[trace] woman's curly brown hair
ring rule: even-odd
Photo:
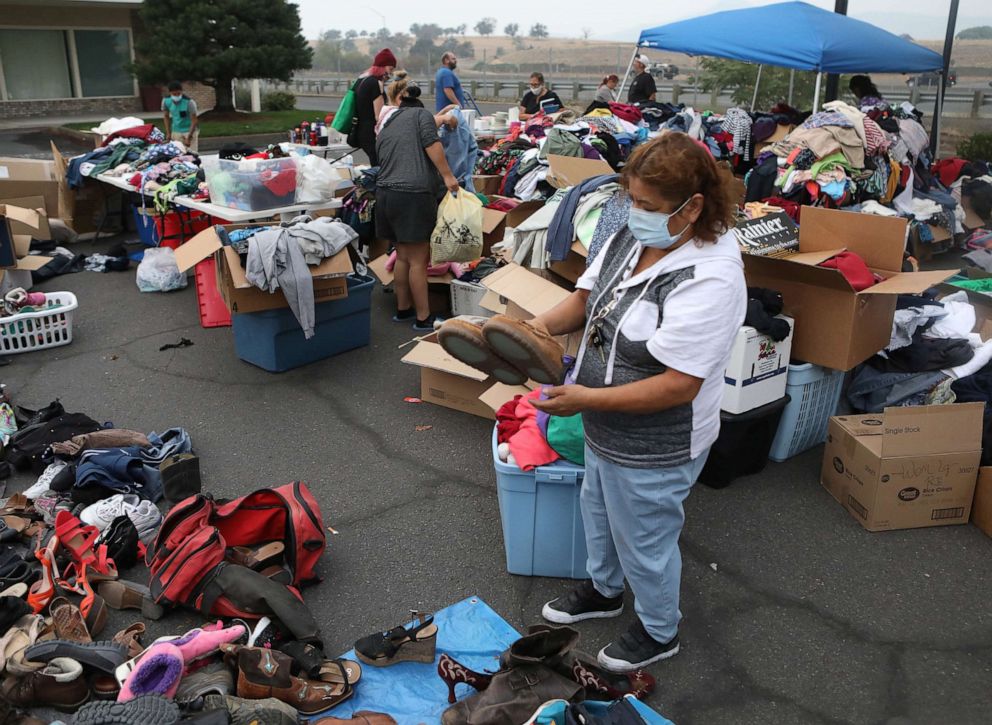
[[[622,173],[621,180],[625,188],[629,188],[630,179],[634,177],[655,189],[660,195],[674,203],[680,203],[696,193],[703,195],[703,210],[693,226],[694,237],[702,241],[712,242],[732,227],[738,200],[732,175],[719,167],[710,153],[684,133],[670,132],[638,147],[629,158]]]

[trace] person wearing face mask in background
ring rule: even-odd
[[[349,144],[365,152],[371,166],[379,166],[379,161],[376,149],[376,134],[375,129],[380,112],[386,100],[384,89],[398,62],[394,54],[387,48],[377,53],[370,68],[360,76],[355,86],[355,125],[348,137]]]
[[[527,120],[542,110],[542,102],[551,101],[556,107],[552,112],[562,109],[564,105],[556,93],[546,88],[543,74],[535,72],[530,75],[529,86],[529,91],[525,93],[520,103],[520,110],[519,119]]]
[[[440,113],[450,105],[456,105],[463,108],[466,102],[460,81],[454,71],[457,66],[457,58],[455,54],[449,51],[443,54],[441,60],[441,66],[435,74],[435,112]]]
[[[169,95],[163,98],[161,109],[164,114],[165,135],[167,139],[180,142],[189,150],[194,153],[198,151],[198,118],[196,102],[184,94],[182,84],[176,80],[168,84]]]
[[[620,177],[632,201],[628,224],[610,240],[576,284],[576,290],[568,299],[528,323],[541,333],[560,335],[583,330],[583,339],[570,384],[548,388],[545,401],[533,401],[536,408],[557,416],[582,415],[586,440],[585,475],[580,497],[588,554],[587,567],[590,576],[573,591],[544,605],[542,615],[558,625],[622,614],[626,580],[633,592],[636,618],[627,631],[598,653],[601,667],[626,673],[677,654],[679,645],[681,559],[678,544],[684,521],[683,504],[718,436],[724,376],[733,341],[745,318],[746,292],[742,258],[731,227],[737,201],[730,174],[720,170],[710,153],[683,133],[672,132],[635,149]]]

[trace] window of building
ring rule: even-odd
[[[35,100],[85,98],[136,95],[134,80],[126,66],[131,62],[131,32],[127,29],[100,29],[54,30],[0,28],[0,64],[2,68],[2,100]]]
[[[74,30],[82,97],[117,96],[129,96],[134,94],[133,79],[126,66],[131,62],[130,35],[126,30]]]
[[[0,34],[0,56],[6,88],[6,100],[57,99],[73,97],[70,75],[65,32],[60,30],[23,30],[1,29]]]

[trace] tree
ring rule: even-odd
[[[549,34],[546,26],[542,23],[538,23],[532,26],[529,33],[530,37],[537,38],[547,38]]]
[[[504,34],[512,38],[516,37],[519,32],[519,24],[515,23],[509,23],[504,28]]]
[[[202,82],[216,89],[216,111],[233,111],[232,79],[237,78],[262,78],[289,81],[294,70],[311,68],[313,53],[301,31],[298,6],[286,0],[146,0],[139,11],[143,26],[155,31],[135,35],[135,53],[138,59],[132,66],[141,83],[164,83],[177,78]]]
[[[422,24],[414,23],[409,29],[411,34],[418,40],[425,40],[432,41],[444,35],[444,30],[436,24]]]
[[[703,58],[700,62],[701,71],[700,78],[702,89],[710,92],[725,89],[733,89],[732,98],[734,103],[749,107],[753,96],[757,76],[758,66],[737,61],[713,58]],[[790,69],[763,66],[755,110],[767,109],[779,102],[787,101],[790,76]],[[815,83],[815,73],[795,71],[792,106],[799,108],[810,107],[813,99]]]
[[[477,33],[482,36],[489,36],[495,31],[497,22],[495,18],[490,17],[486,17],[477,22],[474,27]]]
[[[583,40],[587,40],[592,36],[593,29],[588,27],[583,27],[581,31]]]
[[[468,24],[462,23],[453,30],[455,30],[455,34],[460,35],[465,35],[467,30]]]
[[[969,28],[958,33],[956,37],[961,40],[983,40],[992,39],[992,26],[979,26],[975,27]]]
[[[345,34],[346,39],[353,39],[358,37],[359,35],[358,31],[357,31],[353,29],[349,29]]]
[[[363,29],[359,32],[360,37],[366,37],[369,35],[368,31]]]

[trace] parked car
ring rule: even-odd
[[[675,64],[661,63],[653,63],[649,70],[651,75],[657,78],[662,78],[666,80],[670,80],[676,77],[679,73],[679,69]]]
[[[906,79],[906,84],[910,87],[920,86],[921,87],[938,87],[940,83],[940,73],[936,72],[929,72]],[[948,85],[952,86],[956,85],[957,79],[957,75],[955,69],[950,69],[948,75]]]

